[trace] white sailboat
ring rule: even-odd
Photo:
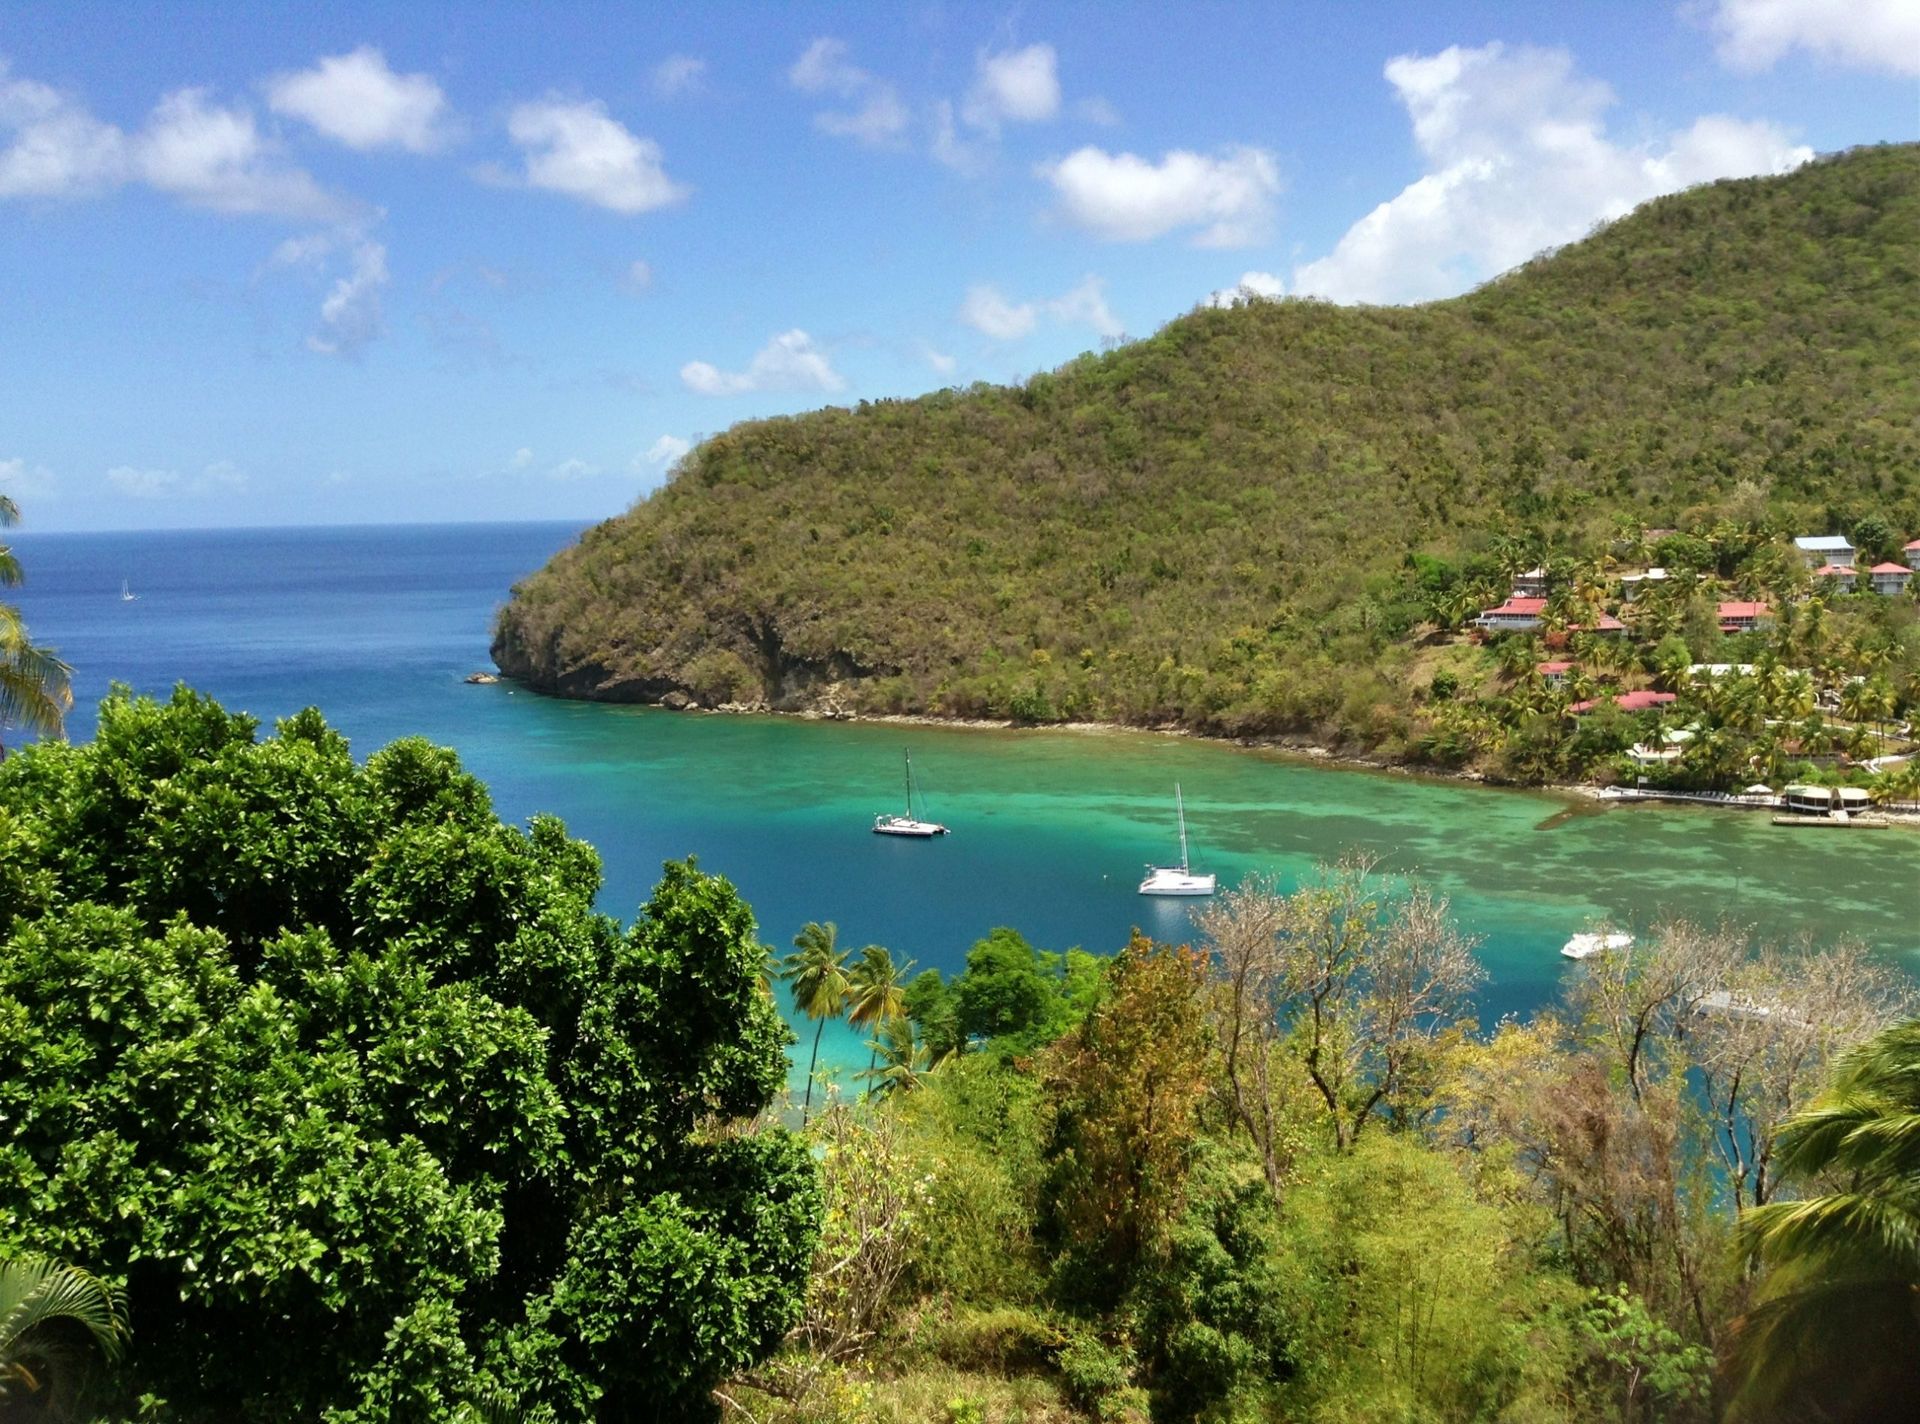
[[[873,832],[877,834],[916,838],[928,838],[949,834],[949,828],[944,825],[916,818],[914,810],[914,789],[910,753],[905,753],[905,768],[906,808],[904,815],[881,814],[876,816],[873,825]]]
[[[1213,874],[1195,874],[1190,867],[1187,835],[1184,818],[1184,806],[1180,787],[1176,782],[1176,803],[1181,847],[1180,864],[1176,867],[1148,866],[1146,875],[1138,887],[1138,894],[1157,896],[1205,896],[1215,894],[1216,878]]]
[[[137,601],[138,595],[134,594],[130,589],[129,581],[123,578],[123,585],[120,597],[123,602]]]

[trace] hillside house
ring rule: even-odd
[[[1511,597],[1499,606],[1485,610],[1473,620],[1475,625],[1490,632],[1531,632],[1539,630],[1543,625],[1543,616],[1547,600],[1543,597],[1535,598]]]
[[[1771,616],[1770,606],[1764,602],[1750,601],[1723,601],[1718,604],[1717,612],[1720,629],[1723,633],[1732,634],[1753,631]]]
[[[1851,565],[1841,564],[1828,564],[1813,570],[1813,577],[1821,582],[1825,592],[1851,593],[1855,591],[1857,576],[1856,571]]]
[[[1511,592],[1512,598],[1546,598],[1549,592],[1548,577],[1544,568],[1537,568],[1515,575]]]
[[[1546,685],[1557,688],[1565,686],[1575,665],[1572,661],[1557,660],[1542,662],[1536,665],[1536,671]]]
[[[1604,634],[1617,634],[1624,631],[1625,626],[1619,619],[1602,610],[1591,624],[1567,624],[1568,632],[1590,632]]]
[[[1856,557],[1854,546],[1843,536],[1805,536],[1796,538],[1794,542],[1809,568],[1817,570],[1824,566],[1836,566],[1853,567]]]
[[[1891,562],[1886,562],[1872,567],[1868,572],[1872,591],[1883,596],[1897,596],[1905,592],[1915,570],[1905,565]]]
[[[1641,571],[1622,574],[1619,579],[1623,599],[1628,602],[1633,601],[1646,585],[1663,582],[1668,578],[1667,569],[1655,567]]]
[[[1915,570],[1920,570],[1920,539],[1916,539],[1905,545],[1903,550],[1908,566]]]
[[[1677,700],[1677,694],[1644,689],[1605,697],[1585,700],[1571,704],[1568,710],[1575,715],[1582,715],[1608,702],[1627,712],[1639,712],[1673,703]]]

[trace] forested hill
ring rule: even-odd
[[[542,691],[589,698],[849,709],[1180,724],[1215,732],[1299,732],[1366,745],[1406,736],[1435,633],[1526,558],[1597,559],[1646,526],[1827,532],[1876,514],[1895,530],[1920,528],[1920,146],[1858,149],[1778,178],[1723,182],[1666,198],[1460,298],[1409,308],[1355,308],[1287,299],[1192,311],[1146,339],[1004,388],[983,386],[739,425],[693,450],[669,486],[594,531],[516,589],[499,620],[493,652],[503,670]]]

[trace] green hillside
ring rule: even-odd
[[[614,700],[739,703],[1047,720],[1089,718],[1243,735],[1293,734],[1402,757],[1460,761],[1475,750],[1435,751],[1432,683],[1506,697],[1490,653],[1449,634],[1516,569],[1546,558],[1573,583],[1640,559],[1686,563],[1686,550],[1644,546],[1644,526],[1696,533],[1697,596],[1792,590],[1779,536],[1882,526],[1909,539],[1920,523],[1920,146],[1861,149],[1777,178],[1719,183],[1659,200],[1464,297],[1413,308],[1348,308],[1291,299],[1193,311],[1143,340],[1004,388],[984,385],[740,425],[696,448],[669,486],[598,528],[514,590],[493,643],[501,669],[546,693]],[[1651,672],[1651,657],[1610,670],[1626,686]],[[1911,670],[1902,624],[1889,677]]]

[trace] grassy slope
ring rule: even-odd
[[[1377,709],[1407,704],[1405,673],[1425,603],[1405,567],[1415,550],[1469,559],[1503,532],[1574,552],[1595,547],[1622,518],[1665,525],[1709,518],[1742,482],[1761,484],[1778,514],[1822,527],[1869,511],[1920,528],[1920,147],[1862,149],[1781,178],[1722,183],[1660,200],[1467,296],[1416,308],[1346,308],[1289,300],[1190,313],[1151,338],[1006,388],[982,387],[742,425],[701,445],[669,487],[594,531],[519,587],[500,620],[494,654],[507,672],[564,695],[650,700],[681,689],[701,700],[806,705],[827,681],[865,708],[1179,722],[1212,731],[1298,731],[1376,741]]]

